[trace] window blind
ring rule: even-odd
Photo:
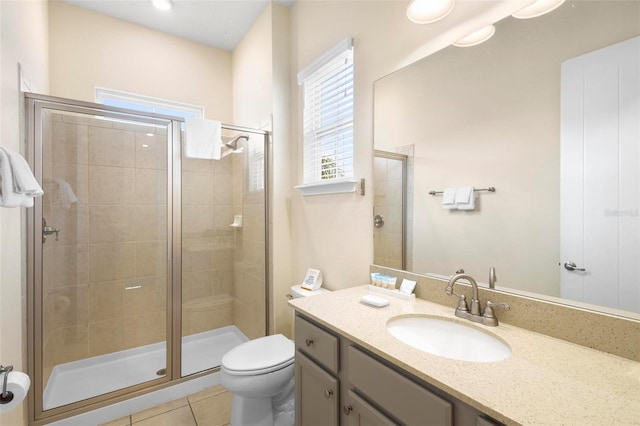
[[[319,183],[339,179],[354,177],[353,158],[353,44],[351,39],[347,39],[299,74],[298,78],[303,86],[304,98],[303,121],[303,158],[304,184]]]

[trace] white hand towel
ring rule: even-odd
[[[14,152],[0,146],[0,207],[7,207],[11,208],[18,207],[33,207],[33,197],[24,193],[19,193],[14,190],[15,174],[12,165],[10,153]],[[32,188],[33,193],[37,193],[37,189],[40,189],[41,194],[33,196],[42,195],[42,191],[36,181],[37,188]],[[27,164],[27,169],[31,175],[31,173]]]
[[[14,188],[14,192],[32,197],[38,197],[43,195],[44,193],[34,176],[26,160],[20,154],[5,148],[1,148],[4,149],[8,156],[11,164]]]
[[[459,187],[456,192],[455,199],[456,208],[460,210],[475,210],[475,191],[473,187]]]
[[[222,144],[221,133],[221,123],[218,121],[193,118],[185,118],[185,140],[184,155],[189,158],[212,159],[220,160]]]
[[[456,209],[455,196],[456,196],[457,188],[453,187],[455,188],[447,188],[443,191],[442,204],[442,208],[447,210]]]

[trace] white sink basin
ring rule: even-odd
[[[492,334],[444,318],[425,316],[402,316],[391,318],[387,323],[387,329],[390,334],[401,341],[419,350],[439,356],[458,360],[478,362],[493,362],[507,359],[511,354],[511,350],[507,344]]]

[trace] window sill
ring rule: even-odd
[[[355,179],[342,179],[338,180],[332,180],[324,182],[300,185],[293,187],[296,189],[300,190],[303,196],[323,195],[332,194],[355,192],[358,184],[359,180]]]

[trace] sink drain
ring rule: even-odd
[[[165,376],[166,374],[166,368],[163,368],[159,370],[156,373],[156,375],[161,376]]]

